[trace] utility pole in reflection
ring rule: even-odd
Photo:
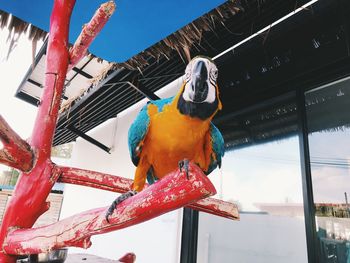
[[[349,206],[348,201],[347,194],[348,193],[344,192],[346,205],[347,213],[347,217],[349,218],[350,217],[349,215],[350,209],[349,211]]]

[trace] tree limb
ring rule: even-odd
[[[58,180],[59,182],[73,184],[95,188],[119,193],[124,193],[130,190],[133,180],[117,176],[77,168],[67,167],[59,167],[62,173]],[[193,209],[204,212],[230,219],[237,220],[239,219],[239,213],[236,204],[213,198],[207,198],[194,203],[187,206]]]
[[[82,31],[78,37],[75,43],[71,49],[69,54],[70,58],[70,63],[68,69],[68,71],[76,65],[86,54],[88,48],[92,42],[104,26],[108,20],[114,12],[116,7],[114,1],[110,1],[101,5],[92,18],[89,23],[84,25]]]
[[[0,114],[0,139],[3,145],[3,149],[0,150],[0,163],[7,165],[25,172],[29,171],[33,166],[34,155],[28,143],[21,138],[18,134],[14,132],[8,124]]]
[[[86,248],[91,246],[90,236],[105,233],[120,229],[140,223],[181,207],[188,204],[216,193],[215,189],[211,182],[203,173],[199,167],[191,163],[189,166],[189,179],[187,179],[185,172],[176,171],[168,175],[158,182],[148,187],[136,195],[127,199],[118,205],[115,211],[109,218],[110,225],[105,219],[107,207],[98,208],[81,213],[47,226],[31,229],[21,229],[10,231],[4,243],[3,248],[6,253],[20,255],[41,253],[60,248],[70,246]]]

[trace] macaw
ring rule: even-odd
[[[112,204],[106,213],[106,220],[112,214],[117,204],[141,191],[145,184],[146,179],[151,184],[160,179],[180,166],[180,169],[185,168],[187,175],[188,161],[192,161],[198,165],[207,176],[217,167],[221,167],[221,160],[224,153],[224,141],[220,132],[211,121],[216,113],[222,109],[217,82],[218,70],[214,62],[209,57],[197,56],[188,63],[185,72],[185,80],[176,96],[170,98],[150,101],[143,107],[131,126],[128,133],[128,140],[130,155],[133,163],[136,167],[132,190],[119,196]]]

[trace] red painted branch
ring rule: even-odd
[[[34,155],[28,143],[22,139],[21,139],[19,135],[15,133],[0,114],[0,140],[3,145],[3,149],[0,150],[0,163],[4,164],[23,171],[29,171],[33,166]]]
[[[59,167],[62,172],[60,177],[58,181],[63,183],[67,183],[85,186],[114,192],[123,193],[129,191],[133,182],[131,179],[121,177],[92,171],[75,168],[67,167]],[[226,218],[235,220],[239,219],[239,215],[237,206],[235,204],[212,198],[208,198],[187,206],[196,210],[212,214]]]
[[[57,118],[63,91],[65,79],[67,71],[69,54],[68,53],[68,38],[70,15],[76,0],[56,0],[54,3],[54,8],[51,15],[50,26],[50,31],[47,50],[45,75],[44,90],[35,123],[31,139],[31,145],[37,149],[40,149],[40,153],[43,159],[47,159],[50,158],[52,141],[56,125]]]
[[[51,225],[33,229],[21,229],[15,230],[9,233],[3,247],[7,254],[32,254],[45,252],[64,247],[71,246],[87,248],[91,246],[90,236],[100,234],[120,229],[140,223],[198,200],[207,197],[216,193],[215,189],[210,181],[197,166],[191,163],[189,167],[189,181],[186,177],[185,173],[178,170],[170,174],[158,182],[147,188],[141,192],[118,205],[115,211],[110,218],[110,224],[106,222],[105,218],[106,208],[99,208],[82,213],[68,218]]]
[[[64,167],[60,166],[59,168],[61,171],[61,175],[58,180],[58,182],[73,184],[84,186],[115,192],[120,193],[124,193],[130,190],[133,182],[131,179],[121,177],[83,169],[68,167]]]
[[[22,174],[19,178],[13,195],[7,206],[0,229],[0,263],[12,263],[16,262],[16,257],[6,254],[3,249],[4,241],[8,232],[14,228],[31,228],[40,215],[45,212],[48,207],[46,199],[59,175],[57,170],[50,160],[51,147],[64,85],[68,64],[68,37],[69,25],[71,13],[76,0],[55,0],[50,21],[50,31],[47,50],[44,89],[30,142],[31,146],[35,152],[36,158],[34,166],[28,174]]]
[[[118,260],[118,262],[125,263],[134,263],[136,260],[136,255],[133,253],[128,253],[126,254]]]
[[[187,207],[203,212],[211,214],[229,219],[234,220],[239,220],[240,218],[238,208],[236,204],[218,199],[212,198],[207,198],[198,201],[194,203],[188,205]]]
[[[104,26],[108,20],[114,12],[116,7],[114,1],[110,1],[101,5],[95,13],[93,17],[88,24],[84,25],[81,33],[77,39],[69,54],[70,58],[70,62],[69,69],[75,66],[86,54],[88,48],[92,42]]]

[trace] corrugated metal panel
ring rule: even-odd
[[[42,56],[38,63],[35,67],[32,73],[29,77],[31,79],[43,85],[43,81],[45,76],[45,65],[46,55]]]
[[[65,100],[72,100],[79,96],[83,93],[82,90],[86,90],[91,87],[92,79],[97,77],[109,66],[108,62],[89,54],[88,54],[71,70],[67,73],[66,80],[65,84],[66,84],[65,92],[64,96]],[[16,96],[26,100],[31,103],[34,101],[25,98],[29,96],[23,96],[23,93],[32,97],[38,100],[41,96],[43,88],[45,76],[46,50],[46,43],[40,51],[38,55],[34,64],[35,64],[33,69],[31,65],[28,71],[17,92]]]
[[[99,59],[95,58],[91,61],[93,62],[88,64],[84,67],[84,71],[89,74],[93,76],[95,76],[99,75],[102,71],[103,70],[109,65],[109,62],[108,62],[104,60],[102,62],[98,62],[98,60]]]
[[[37,87],[37,86],[29,82],[26,82],[23,87],[22,90],[22,92],[25,92],[26,94],[30,94],[31,96],[35,98],[40,99],[42,92],[42,88]]]
[[[65,94],[68,98],[72,98],[80,95],[88,88],[91,86],[91,79],[89,79],[79,74],[73,78],[66,87]]]

